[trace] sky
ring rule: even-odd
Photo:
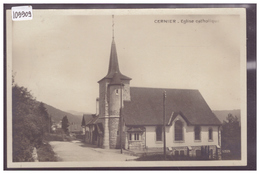
[[[114,14],[114,33],[120,70],[125,75],[132,78],[130,85],[136,87],[174,88],[179,89],[198,89],[212,110],[221,110],[240,109],[241,103],[241,85],[244,81],[241,78],[241,64],[245,60],[241,55],[241,21],[238,15],[206,15],[190,13],[186,14],[169,13],[165,14],[157,13],[133,14],[127,11],[123,14],[109,11],[104,13],[94,12],[89,13],[85,10],[72,11],[60,10],[33,10],[33,20],[27,21],[12,21],[12,69],[15,74],[15,81],[18,85],[27,87],[38,100],[62,110],[66,111],[70,110],[95,113],[96,107],[96,99],[99,94],[99,86],[97,82],[107,74],[112,38],[112,14]],[[196,23],[204,19],[217,22],[206,22]],[[167,23],[157,23],[162,20],[167,20]],[[189,23],[183,23],[186,19]]]

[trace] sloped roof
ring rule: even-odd
[[[131,127],[126,131],[129,132],[142,132],[146,129],[143,127]]]
[[[149,88],[131,87],[130,89],[131,101],[124,101],[124,107],[122,112],[126,125],[163,125],[163,92],[166,91],[166,107],[165,105],[166,123],[168,124],[179,114],[186,120],[188,124],[193,125],[220,125],[221,123],[218,119],[213,113],[204,99],[198,90],[180,89],[171,89]]]
[[[83,114],[82,122],[81,126],[85,126],[90,123],[93,119],[93,114]]]
[[[99,116],[93,115],[93,116],[92,120],[88,123],[88,125],[93,124],[99,123],[97,121],[99,118]]]
[[[102,81],[104,79],[109,78],[107,79],[111,79],[113,78],[115,73],[118,72],[119,78],[122,80],[130,80],[132,79],[124,75],[120,72],[119,67],[117,55],[116,47],[114,39],[113,38],[111,46],[110,59],[108,72],[106,76],[99,81],[98,82]]]

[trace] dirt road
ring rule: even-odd
[[[122,154],[120,153],[120,149],[105,149],[97,148],[93,146],[85,144],[79,141],[66,142],[64,141],[51,141],[50,144],[57,155],[58,159],[58,161],[122,161],[131,160],[136,158],[138,157],[128,155],[126,154]]]

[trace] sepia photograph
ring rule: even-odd
[[[32,5],[19,8],[13,8],[6,11],[6,44],[7,126],[7,168],[15,168],[120,167],[166,167],[215,166],[247,166],[247,101],[246,14],[245,8],[222,8],[142,9],[34,9]]]

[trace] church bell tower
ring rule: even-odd
[[[123,106],[123,101],[130,101],[130,80],[132,79],[124,75],[120,72],[119,67],[117,55],[116,46],[114,39],[114,23],[113,25],[112,40],[109,65],[107,75],[99,81],[98,80],[99,86],[99,118],[101,121],[104,129],[103,138],[103,148],[111,149],[120,148],[120,130],[121,126],[120,121],[120,110]]]

